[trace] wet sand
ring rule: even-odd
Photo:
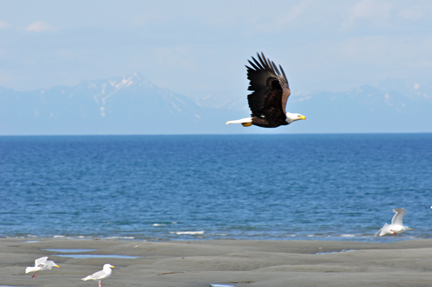
[[[154,242],[103,240],[37,239],[37,242],[28,242],[29,239],[14,239],[2,238],[0,242],[0,285],[17,286],[91,286],[96,287],[98,282],[90,281],[84,282],[79,279],[102,269],[102,264],[109,263],[115,266],[112,276],[103,282],[103,286],[108,287],[124,286],[181,287],[208,286],[212,284],[226,284],[240,287],[321,286],[392,286],[432,286],[432,240],[410,240],[391,243],[371,243],[336,241],[252,241],[234,240]],[[74,258],[57,256],[61,254],[75,254],[49,251],[43,249],[98,249],[94,251],[79,254],[140,256],[135,259],[113,258]],[[61,266],[50,271],[39,272],[37,277],[34,281],[31,274],[25,274],[25,267],[34,265],[34,259],[47,256]]]

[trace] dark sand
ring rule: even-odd
[[[0,285],[21,286],[97,286],[97,282],[91,281],[84,282],[79,279],[101,269],[103,264],[109,263],[115,266],[112,276],[103,282],[103,286],[108,287],[124,286],[181,287],[208,286],[212,283],[229,284],[240,287],[249,286],[273,287],[288,286],[392,286],[432,286],[432,240],[412,240],[389,243],[369,243],[338,241],[251,241],[235,240],[151,242],[102,240],[34,239],[39,242],[29,242],[25,239],[5,239],[0,239]],[[44,249],[71,249],[69,248],[90,249],[98,249],[87,254],[106,254],[142,256],[136,259],[104,258],[72,258],[55,256],[62,253],[43,250]],[[34,264],[34,260],[42,256],[48,256],[61,266],[50,271],[39,272],[37,277],[34,281],[29,274],[25,274],[25,268]],[[339,251],[344,249],[354,251],[320,254],[315,253]]]

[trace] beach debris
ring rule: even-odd
[[[406,212],[406,209],[402,208],[397,208],[392,211],[396,213],[393,217],[390,225],[386,223],[384,225],[378,232],[376,232],[374,236],[396,235],[412,229],[407,226],[404,226],[402,221],[404,216]]]
[[[98,281],[99,283],[99,287],[102,287],[102,280],[106,279],[110,277],[112,273],[112,268],[114,268],[115,267],[110,264],[104,264],[103,267],[103,269],[92,274],[86,277],[81,279],[81,280],[86,281],[91,280]]]
[[[54,267],[60,268],[59,267],[53,260],[47,260],[48,258],[48,256],[44,256],[46,257],[42,257],[35,260],[35,266],[30,266],[26,268],[25,273],[35,272],[35,274],[31,277],[34,279],[36,279],[38,271],[50,270]]]

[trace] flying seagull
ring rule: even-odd
[[[295,121],[307,119],[304,115],[286,112],[286,105],[290,92],[288,81],[284,72],[281,66],[278,67],[261,53],[261,55],[257,53],[258,60],[252,57],[253,62],[248,60],[251,67],[247,66],[247,75],[250,82],[248,90],[253,91],[248,97],[248,103],[252,113],[251,117],[225,122],[229,124],[239,123],[246,127],[253,125],[268,128],[274,128],[283,125],[287,125]]]
[[[35,265],[34,267],[30,266],[26,268],[25,272],[26,274],[30,272],[35,272],[35,274],[31,277],[34,279],[36,279],[38,271],[50,270],[54,267],[60,268],[59,267],[55,262],[51,260],[46,260],[49,258],[46,256],[44,257],[42,257],[35,260]]]
[[[99,282],[99,287],[102,287],[102,280],[110,277],[112,272],[112,269],[110,269],[115,267],[110,264],[104,264],[103,269],[103,270],[98,271],[86,277],[81,279],[81,280],[85,281],[90,280],[94,280]]]
[[[393,217],[390,225],[386,223],[384,225],[378,232],[376,232],[375,236],[379,236],[390,235],[390,234],[394,235],[402,233],[409,230],[414,230],[406,226],[404,226],[402,221],[404,216],[406,212],[406,209],[402,208],[397,208],[392,211],[396,213]]]

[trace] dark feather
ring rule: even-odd
[[[286,123],[286,113],[285,108],[290,92],[287,78],[281,66],[279,66],[280,71],[274,63],[265,57],[263,53],[257,53],[258,60],[252,57],[252,61],[248,61],[251,67],[247,66],[247,75],[250,82],[248,90],[252,90],[252,93],[248,95],[248,102],[252,113],[252,117],[259,117],[266,120],[270,126],[278,126]]]

